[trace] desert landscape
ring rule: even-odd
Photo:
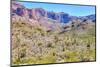
[[[63,12],[58,12],[48,11],[43,8],[36,8],[30,9],[26,7],[20,3],[16,1],[12,1],[11,8],[11,20],[12,18],[11,27],[11,32],[12,56],[12,65],[18,65],[37,64],[49,64],[53,63],[76,62],[95,61],[96,59],[95,52],[96,54],[95,48],[96,50],[96,32],[95,28],[96,24],[96,17],[95,19],[96,14],[93,14],[85,16],[81,16],[77,17],[78,16],[72,16],[67,13]]]

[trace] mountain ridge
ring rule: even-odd
[[[46,17],[50,19],[55,20],[58,22],[67,23],[73,19],[74,18],[79,19],[84,18],[85,21],[85,19],[88,20],[86,19],[95,20],[95,16],[97,16],[95,14],[84,16],[79,17],[75,16],[72,16],[67,13],[61,12],[57,13],[52,11],[50,12],[51,11],[47,11],[42,8],[38,8],[30,9],[26,8],[20,4],[17,3],[18,4],[16,5],[16,3],[13,3],[11,4],[14,6],[15,6],[17,7],[12,7],[12,11],[13,15],[14,13],[20,16],[24,15],[26,13],[28,17],[29,15],[29,18],[35,18],[35,19],[37,18],[33,15],[36,15],[38,20],[39,18],[43,17]]]
[[[72,16],[67,13],[61,12],[58,13],[51,11],[52,12],[48,11],[44,10],[46,9],[40,8],[29,9],[18,3],[14,2],[12,2],[12,6],[11,11],[12,9],[12,14],[11,14],[12,16],[12,20],[17,21],[23,21],[30,24],[34,26],[42,26],[46,28],[48,30],[56,30],[54,29],[58,30],[62,30],[62,28],[68,28],[68,29],[72,27],[73,23],[76,25],[79,25],[76,27],[84,27],[84,24],[86,27],[88,23],[88,25],[92,25],[96,24],[91,22],[96,22],[96,17],[95,19],[96,15],[97,14],[93,14],[86,16],[82,16],[76,17],[78,16]]]

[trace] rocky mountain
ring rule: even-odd
[[[91,15],[78,17],[76,16],[72,16],[68,14],[63,12],[59,12],[59,13],[47,11],[42,8],[39,8],[29,9],[20,4],[16,2],[12,2],[12,9],[11,7],[12,15],[12,20],[15,21],[20,21],[18,20],[23,21],[35,26],[39,26],[40,25],[45,27],[46,29],[51,30],[51,29],[54,30],[55,29],[60,30],[63,28],[61,27],[66,27],[67,28],[72,26],[73,21],[77,23],[77,20],[80,24],[77,25],[83,25],[87,24],[87,23],[91,25],[92,24],[94,23],[88,23],[91,22],[95,22],[96,21],[95,17],[96,15],[95,14]],[[80,23],[80,22],[84,22],[85,23]]]
[[[83,22],[87,20],[91,20],[92,22],[96,22],[96,14],[94,14],[90,15],[81,17],[78,18],[81,19]]]
[[[54,21],[60,22],[67,23],[70,19],[69,15],[63,12],[57,13],[53,12],[49,12],[41,8],[30,9],[26,8],[23,6],[19,4],[13,3],[12,4],[13,8],[12,6],[12,15],[16,15],[24,17],[26,17],[26,16],[30,19],[34,19],[38,20],[44,17],[48,18],[49,19],[56,20]]]

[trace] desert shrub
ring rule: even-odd
[[[65,62],[77,62],[81,60],[78,58],[78,52],[68,52],[66,56],[68,57],[65,59]]]
[[[35,64],[52,63],[57,63],[57,60],[60,56],[61,60],[64,60],[64,62],[70,62],[87,61],[91,61],[95,60],[95,32],[92,28],[87,31],[83,34],[78,34],[80,35],[76,34],[79,33],[79,32],[75,30],[74,32],[75,27],[73,25],[73,29],[71,31],[62,33],[62,34],[57,33],[59,32],[53,31],[48,32],[44,29],[45,28],[41,26],[36,27],[32,26],[29,24],[22,22],[17,22],[15,23],[12,24],[13,29],[12,27],[13,34],[12,36],[13,40],[13,44],[11,45],[15,46],[12,51],[15,51],[14,54],[17,53],[19,56],[13,60],[13,64]],[[28,51],[29,55],[27,57],[27,53]],[[32,48],[33,46],[34,48],[34,49]],[[78,48],[79,46],[80,48],[80,49]],[[58,53],[59,55],[59,56],[57,55]],[[82,46],[82,50],[81,48]],[[83,48],[84,46],[84,50]],[[16,50],[17,49],[19,50]],[[28,49],[30,50],[27,50]],[[62,57],[64,58],[61,58]]]
[[[42,42],[38,43],[38,46],[44,45],[41,43]]]

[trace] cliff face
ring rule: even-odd
[[[71,26],[74,20],[77,24],[77,19],[78,20],[80,21],[78,22],[84,22],[84,23],[82,23],[78,24],[80,26],[84,24],[85,25],[87,25],[85,22],[86,22],[91,25],[92,24],[96,24],[91,22],[95,22],[96,20],[95,19],[95,15],[81,16],[83,17],[70,16],[69,14],[62,12],[57,13],[53,12],[51,12],[47,11],[42,8],[39,8],[29,9],[18,3],[14,2],[12,2],[12,9],[11,7],[12,15],[12,20],[15,21],[20,21],[18,20],[23,21],[30,24],[34,26],[39,26],[40,25],[45,27],[45,28],[49,30],[53,29],[51,30],[55,29],[59,30],[56,28],[62,29],[60,28],[66,26],[67,27],[71,27]]]
[[[73,19],[77,18],[78,19],[84,19],[89,20],[87,19],[91,20],[95,20],[95,14],[81,17],[70,16],[69,14],[62,12],[57,13],[53,12],[50,12],[45,10],[41,8],[30,9],[26,8],[22,5],[18,3],[14,2],[12,2],[12,10],[11,8],[12,12],[12,15],[16,14],[16,15],[20,16],[24,16],[25,17],[26,16],[30,18],[31,19],[39,19],[45,17],[50,19],[55,20],[59,22],[66,23]]]
[[[14,3],[13,1],[12,6],[12,15],[17,14],[15,15],[22,16],[26,17],[26,16],[30,19],[35,19],[40,20],[38,19],[45,17],[53,20],[57,20],[56,21],[65,23],[69,21],[69,15],[65,13],[61,12],[62,13],[49,12],[41,8],[29,9],[28,9],[21,5],[17,3]]]

